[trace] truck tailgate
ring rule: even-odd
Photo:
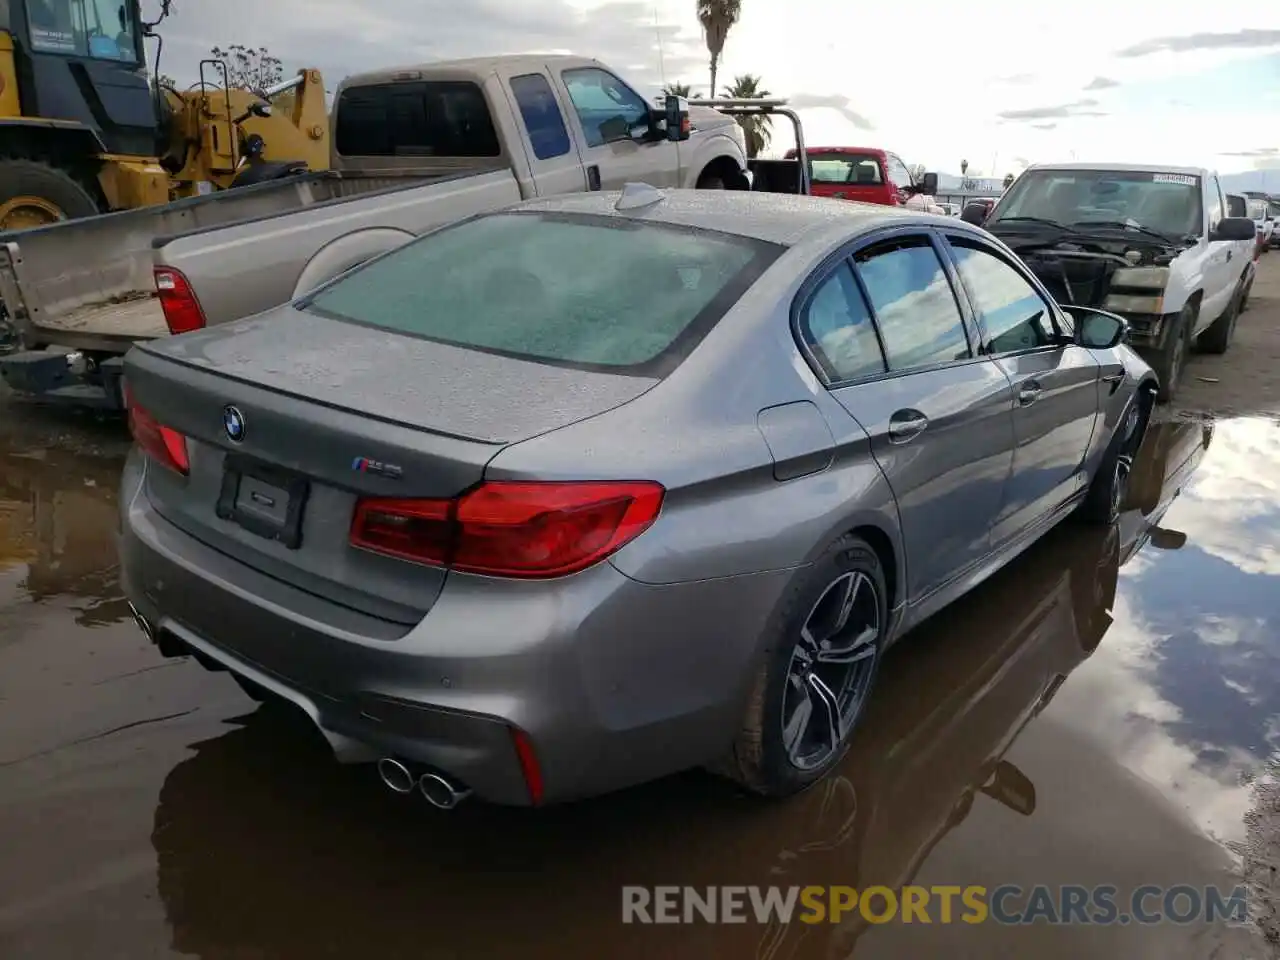
[[[318,204],[301,210],[158,240],[155,245],[155,265],[176,268],[185,276],[203,310],[208,327],[256,314],[289,301],[307,265],[321,252],[332,253],[332,276],[396,243],[466,217],[517,203],[523,196],[511,169],[469,173]]]

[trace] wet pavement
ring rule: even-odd
[[[1107,532],[1066,525],[889,654],[870,712],[838,774],[807,794],[776,804],[747,799],[711,776],[693,773],[606,798],[534,812],[466,804],[449,814],[384,790],[370,769],[337,767],[307,723],[281,708],[258,708],[229,680],[185,661],[163,661],[137,631],[117,590],[114,552],[115,484],[124,442],[120,428],[34,415],[0,429],[0,926],[0,957],[15,958],[618,957],[1062,957],[1268,957],[1250,929],[1227,926],[872,924],[854,912],[839,924],[623,926],[622,885],[953,885],[1114,884],[1122,897],[1140,884],[1233,886],[1243,876],[1258,884],[1249,908],[1259,917],[1280,848],[1280,802],[1264,773],[1280,733],[1280,428],[1267,419],[1157,423],[1144,448],[1121,527]]]

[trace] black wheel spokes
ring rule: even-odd
[[[878,597],[874,583],[863,572],[849,572],[832,582],[814,605],[801,630],[800,641],[793,652],[783,704],[783,744],[792,763],[803,770],[818,766],[838,750],[867,693],[878,647],[880,630]]]

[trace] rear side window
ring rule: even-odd
[[[944,269],[928,239],[922,237],[894,241],[861,251],[856,258],[858,272],[863,281],[880,327],[890,370],[901,371],[969,358],[971,354],[960,311]]]
[[[552,159],[568,153],[570,149],[570,140],[560,108],[548,81],[540,74],[531,74],[513,78],[510,84],[536,156],[540,160]]]
[[[881,185],[883,181],[879,160],[875,156],[850,154],[816,154],[810,153],[811,177],[814,182],[848,184]]]
[[[648,375],[668,373],[783,249],[738,236],[602,217],[532,214],[495,214],[466,221],[416,240],[342,277],[300,304],[325,315],[399,333],[530,360]]]
[[[845,261],[820,285],[805,309],[802,321],[802,334],[829,381],[845,381],[885,372],[885,363],[870,315],[849,265]]]
[[[339,155],[374,157],[410,156],[433,157],[498,157],[501,150],[488,105],[480,88],[470,81],[434,81],[427,82],[390,83],[348,87],[340,94],[336,115],[335,145]]]

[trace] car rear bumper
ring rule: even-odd
[[[638,584],[606,562],[573,577],[541,582],[518,582],[451,574],[437,602],[419,625],[409,629],[366,616],[266,576],[198,541],[156,513],[143,492],[144,459],[135,450],[126,465],[121,498],[121,579],[126,596],[163,646],[184,647],[292,702],[310,716],[343,762],[363,762],[389,756],[415,761],[449,774],[487,801],[525,806],[533,800],[514,742],[514,730],[524,731],[534,747],[545,803],[604,792],[712,761],[727,748],[738,727],[765,625],[791,576],[782,572],[662,586]]]

